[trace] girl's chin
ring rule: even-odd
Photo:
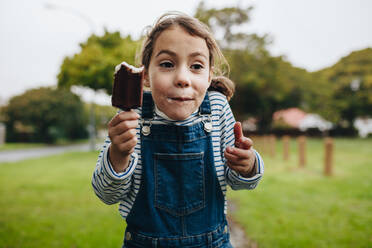
[[[180,121],[186,120],[190,115],[191,114],[186,115],[188,114],[183,115],[177,114],[178,115],[174,115],[168,116],[168,117],[173,120]]]
[[[190,113],[187,111],[183,112],[185,111],[177,111],[179,112],[169,113],[165,113],[169,118],[173,120],[180,121],[187,119],[193,112],[190,112]]]

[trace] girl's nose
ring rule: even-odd
[[[188,72],[188,70],[183,68],[180,68],[177,72],[177,74],[175,80],[175,85],[178,87],[183,87],[181,88],[189,87],[191,83],[190,78]]]

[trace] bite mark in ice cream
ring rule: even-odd
[[[115,69],[113,89],[112,96],[112,105],[126,111],[136,108],[141,107],[142,103],[143,81],[142,83],[143,68],[138,68],[128,64],[126,62],[122,62],[122,63],[116,66]]]

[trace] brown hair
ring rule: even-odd
[[[229,66],[208,26],[196,19],[180,12],[171,12],[163,15],[157,20],[153,27],[149,27],[148,31],[144,40],[140,57],[141,64],[146,69],[148,69],[156,40],[163,31],[175,25],[177,25],[181,27],[191,35],[203,38],[206,42],[210,56],[209,61],[211,70],[213,70],[213,74],[210,87],[207,90],[216,90],[222,93],[230,100],[234,93],[235,89],[234,83],[228,78],[223,76],[224,74],[229,72]]]

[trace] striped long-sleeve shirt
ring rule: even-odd
[[[115,172],[112,167],[109,160],[108,150],[111,142],[109,138],[107,138],[100,153],[92,179],[92,185],[96,194],[104,203],[109,204],[119,203],[119,211],[122,217],[126,218],[132,207],[140,187],[142,167],[140,133],[140,124],[136,129],[137,138],[139,142],[136,144],[134,153],[131,154],[130,163],[126,171],[119,173]],[[245,178],[241,176],[235,171],[231,170],[226,164],[225,158],[223,155],[227,146],[234,146],[235,141],[233,129],[235,120],[229,105],[224,95],[218,92],[208,92],[212,111],[211,115],[213,128],[212,129],[212,140],[215,168],[221,189],[225,198],[225,214],[226,212],[226,193],[228,184],[233,190],[244,189],[254,189],[257,185],[263,174],[264,170],[264,164],[259,154],[255,150],[256,158],[256,174],[250,178]],[[201,121],[203,117],[195,113],[185,120],[181,121],[173,121],[156,112],[152,124],[180,125],[181,126],[192,125]],[[141,117],[141,108],[135,110]]]

